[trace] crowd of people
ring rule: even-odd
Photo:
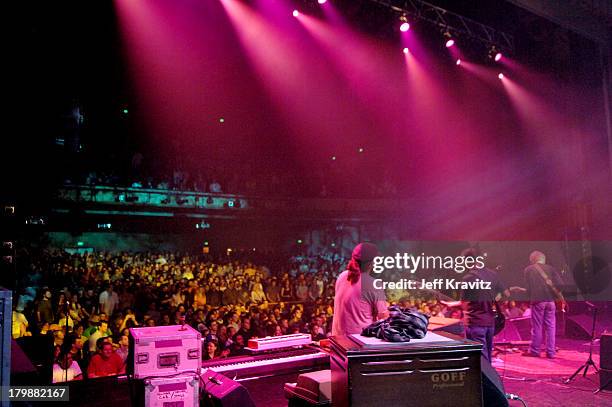
[[[70,254],[58,251],[46,251],[31,258],[30,271],[16,294],[13,309],[13,337],[19,341],[36,341],[38,352],[46,352],[38,357],[48,368],[45,373],[55,382],[120,374],[125,371],[129,342],[129,328],[187,323],[199,331],[204,339],[202,353],[204,359],[243,355],[249,339],[302,332],[311,334],[314,340],[325,339],[331,332],[335,283],[337,275],[346,267],[346,259],[338,255],[300,256],[286,257],[237,251],[219,258],[184,255],[176,253],[104,253]],[[462,310],[448,307],[433,299],[403,297],[398,304],[403,307],[415,308],[429,315],[462,318]],[[519,317],[528,312],[525,305],[509,302],[503,306],[508,317]]]

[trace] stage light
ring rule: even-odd
[[[224,123],[225,121],[225,119],[224,118],[220,118],[219,121],[220,123]]]
[[[406,32],[410,29],[410,25],[405,14],[399,17],[400,22],[401,20],[400,31],[402,32]]]
[[[455,43],[454,38],[453,40],[451,33],[448,31],[443,32],[443,34],[446,41],[445,44],[445,45],[448,49],[449,48],[456,44]]]
[[[296,10],[294,10],[292,14],[294,17],[298,17],[299,16],[299,12],[296,8]]]
[[[504,77],[504,74],[503,73],[499,73],[498,76],[498,77],[501,81]]]
[[[403,52],[404,54],[408,54],[409,52],[409,50],[406,46],[404,49],[403,47]]]
[[[497,62],[501,60],[502,58],[502,54],[498,52],[498,53],[495,54],[494,60]]]
[[[456,65],[461,65],[461,60],[459,59],[456,60]]]
[[[359,153],[363,153],[364,149],[363,148],[359,148],[358,151]]]
[[[337,160],[336,159],[336,156],[332,156],[331,159],[333,161]]]
[[[318,0],[318,3],[321,4],[325,4],[327,0]]]

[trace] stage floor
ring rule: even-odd
[[[592,393],[599,387],[599,378],[592,368],[584,379],[581,375],[569,384],[563,384],[563,380],[572,374],[588,358],[588,343],[583,340],[576,340],[558,339],[559,352],[556,359],[522,357],[518,348],[516,352],[500,353],[496,356],[502,361],[495,364],[496,369],[503,381],[506,393],[513,393],[522,397],[530,407],[562,407],[574,406],[597,407],[612,406],[612,392],[601,392],[596,395]],[[282,388],[285,382],[296,381],[297,375],[287,375],[264,379],[263,383],[258,381],[242,382],[248,389],[257,406],[274,407],[287,407],[287,401],[284,397]],[[594,362],[599,366],[599,349],[597,345],[594,349]],[[519,401],[510,401],[511,406],[523,406]]]
[[[595,407],[612,406],[612,391],[602,392],[596,395],[592,393],[599,388],[599,377],[591,367],[586,377],[581,374],[568,384],[563,383],[564,379],[572,375],[588,358],[588,341],[558,338],[557,345],[559,350],[555,359],[525,357],[520,355],[523,347],[512,351],[509,346],[506,352],[501,352],[496,355],[499,360],[494,362],[494,366],[502,379],[506,393],[513,393],[519,395],[526,401],[527,405],[532,407],[565,406],[582,406]],[[593,359],[599,367],[599,348],[598,343],[594,347]],[[521,406],[520,401],[511,401],[510,406]]]

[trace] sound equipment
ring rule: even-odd
[[[250,339],[248,342],[248,348],[254,351],[275,350],[289,347],[307,345],[312,344],[312,338],[310,334],[292,334],[288,335],[284,335],[275,337],[269,337]]]
[[[148,379],[144,380],[144,407],[166,407],[170,406],[195,407],[199,407],[199,377],[194,374],[187,374],[183,375]]]
[[[331,390],[331,369],[305,373],[299,375],[296,383],[285,383],[284,388],[286,398],[290,400],[289,404],[298,406],[301,405],[316,405],[318,406],[330,404],[332,395]]]
[[[464,333],[464,325],[460,319],[440,317],[430,317],[429,321],[428,330],[435,332],[446,332],[457,335],[462,336]]]
[[[599,372],[600,384],[600,386],[599,391],[604,390],[612,391],[612,370],[602,368]]]
[[[484,406],[489,407],[504,407],[509,405],[505,393],[501,378],[499,376],[496,371],[484,357],[481,357],[482,385]]]
[[[12,291],[0,288],[0,344],[1,348],[0,355],[0,386],[10,386],[11,362],[11,352],[12,330]],[[1,400],[1,406],[8,406],[9,404],[8,400]]]
[[[28,385],[39,384],[39,379],[37,370],[29,358],[21,348],[18,341],[12,339],[11,346],[11,385]]]
[[[448,333],[438,332],[426,340],[417,340],[404,343],[392,343],[376,344],[369,338],[359,341],[351,336],[334,336],[330,337],[331,347],[332,397],[333,406],[382,406],[411,405],[423,407],[433,407],[450,404],[465,407],[481,407],[483,398],[481,380],[481,344]]]
[[[200,404],[206,407],[231,407],[235,406],[246,407],[256,407],[247,389],[236,381],[232,380],[221,374],[210,370],[204,370],[202,374],[204,394]]]
[[[191,326],[185,325],[173,325],[171,326],[163,326],[140,328],[130,328],[130,345],[128,357],[128,373],[132,373],[135,379],[156,376],[173,375],[190,372],[192,373],[199,372],[201,360],[201,334]]]
[[[531,340],[531,317],[518,317],[520,318],[507,319],[505,325],[504,329],[494,338],[494,342],[506,342],[527,341]]]
[[[606,333],[601,335],[600,346],[600,369],[606,369],[612,372],[612,333]]]
[[[566,317],[565,335],[569,338],[585,340],[589,340],[591,336],[592,324],[592,315],[588,314],[583,315],[575,315]],[[595,331],[595,338],[600,337],[603,332],[605,332],[606,328],[603,324],[596,320]]]

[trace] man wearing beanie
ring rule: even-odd
[[[388,305],[384,291],[375,289],[373,285],[374,278],[370,275],[373,265],[373,259],[379,255],[378,249],[373,243],[359,243],[353,250],[347,269],[338,276],[335,287],[334,312],[332,330],[332,335],[360,334],[363,329],[378,320],[388,317],[387,309]]]

